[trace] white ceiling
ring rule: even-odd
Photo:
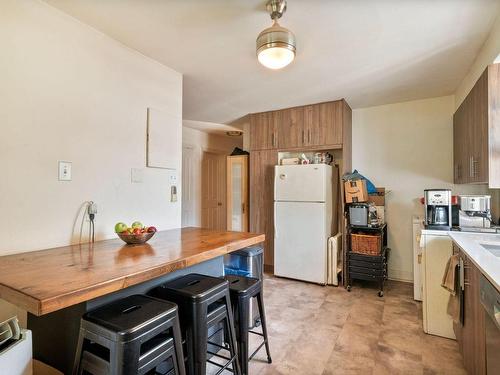
[[[187,120],[183,120],[183,126],[187,127],[212,134],[215,134],[224,136],[228,136],[226,132],[233,131],[242,131],[242,128],[229,125],[216,123],[199,121]]]
[[[467,72],[488,35],[499,9],[499,0],[290,0],[281,24],[294,32],[297,38],[297,58],[291,65],[280,71],[271,71],[259,65],[255,56],[255,39],[260,31],[272,23],[265,9],[265,0],[44,0],[52,5],[139,51],[184,74],[184,119],[226,124],[248,113],[337,99],[345,97],[353,108],[452,94]]]

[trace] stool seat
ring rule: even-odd
[[[181,327],[185,338],[187,353],[187,367],[189,375],[206,375],[207,362],[220,368],[217,375],[225,371],[231,371],[237,375],[241,375],[237,354],[237,347],[230,293],[227,279],[198,274],[188,274],[166,283],[150,291],[150,295],[168,300],[176,303],[179,307]],[[219,345],[222,340],[220,331],[224,333],[227,345]],[[229,356],[219,354],[219,350],[225,350],[229,351]],[[223,364],[213,360],[212,356],[225,360]],[[218,342],[211,340],[214,336]]]
[[[81,323],[73,374],[114,375],[146,375],[167,364],[171,364],[176,375],[185,375],[184,360],[177,305],[168,301],[142,295],[133,295],[98,308],[83,315]]]
[[[225,291],[227,287],[227,281],[221,278],[198,274],[189,274],[178,278],[159,287],[167,289],[170,295],[174,294],[184,298],[189,298],[193,300],[197,303],[200,303],[210,298],[211,296],[216,295]]]
[[[225,278],[229,283],[230,293],[240,295],[247,295],[254,296],[257,292],[261,290],[261,283],[260,279],[247,277],[232,275],[226,275]]]
[[[126,340],[132,336],[137,337],[143,332],[148,331],[152,328],[157,326],[161,321],[171,319],[177,312],[177,306],[173,303],[163,300],[142,295],[133,295],[84,314],[83,319],[114,332],[119,340]]]

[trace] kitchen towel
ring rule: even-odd
[[[457,286],[455,281],[456,279],[456,272],[457,266],[459,262],[459,255],[455,254],[450,257],[446,265],[445,270],[442,281],[441,286],[450,292],[454,297],[457,292]]]
[[[459,284],[458,275],[459,255],[455,254],[450,257],[446,265],[441,286],[451,293],[450,295],[447,307],[447,314],[452,317],[454,322],[459,322],[460,318],[460,306],[461,308],[460,296],[458,292],[460,288]]]

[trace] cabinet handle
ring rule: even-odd
[[[308,141],[310,144],[311,140],[311,132],[309,128],[308,130]]]
[[[472,159],[472,167],[473,177],[477,177],[478,175],[478,170],[477,166],[479,162],[479,160],[475,160],[473,156],[471,159]]]
[[[473,172],[473,158],[474,157],[470,156],[469,161],[469,177],[472,178],[474,177]]]
[[[245,214],[245,203],[242,203],[242,214]]]
[[[272,136],[272,146],[275,147],[275,135],[273,131]]]
[[[302,144],[305,144],[305,132],[306,131],[302,130]]]

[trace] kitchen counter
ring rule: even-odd
[[[473,233],[469,232],[458,232],[450,231],[448,234],[455,244],[461,248],[474,264],[495,287],[500,291],[500,258],[492,254],[480,245],[483,244],[495,244],[500,246],[500,234]]]
[[[100,241],[90,244],[75,245],[5,256],[0,257],[0,298],[5,300],[37,316],[46,314],[118,291],[125,288],[156,278],[171,272],[195,265],[240,249],[263,242],[265,235],[242,232],[223,232],[197,228],[183,228],[174,230],[160,231],[146,244],[132,246],[126,245],[119,239]]]

